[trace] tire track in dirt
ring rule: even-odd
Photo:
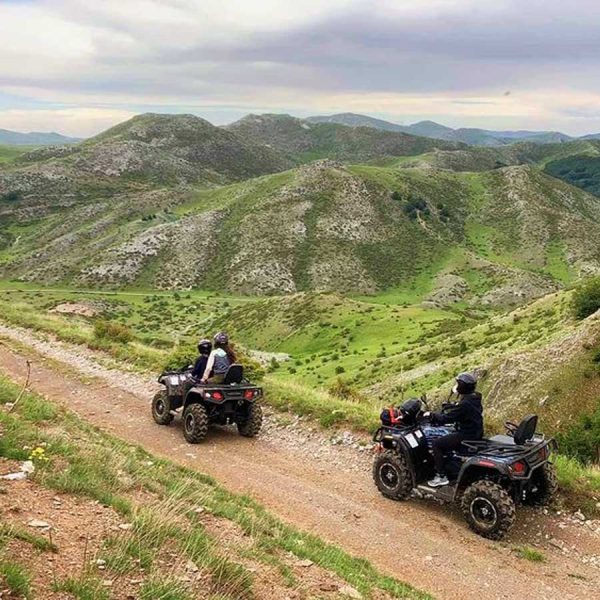
[[[318,457],[309,442],[306,448],[287,445],[277,437],[248,440],[225,428],[212,430],[207,441],[194,447],[184,442],[178,419],[170,427],[160,427],[152,422],[145,390],[151,392],[153,384],[139,376],[94,364],[92,351],[54,342],[39,341],[26,330],[0,327],[0,333],[68,366],[74,375],[55,370],[50,362],[40,358],[33,361],[31,389],[69,408],[88,421],[121,438],[140,445],[149,451],[211,475],[231,490],[251,495],[285,520],[305,530],[311,531],[357,555],[369,560],[380,569],[444,599],[459,600],[470,598],[511,599],[530,595],[541,600],[592,598],[600,587],[600,569],[583,563],[581,554],[600,554],[600,537],[581,528],[559,528],[556,522],[524,508],[506,545],[483,540],[469,531],[457,511],[420,501],[397,503],[382,498],[375,489],[365,465],[367,458],[349,448],[336,448]],[[511,548],[535,535],[561,540],[568,548],[577,543],[579,550],[565,554],[548,544],[543,548],[548,562],[533,564],[518,558]],[[14,349],[0,345],[0,371],[21,382],[25,374],[25,359]],[[81,382],[80,373],[96,377],[93,381]],[[135,390],[135,395],[127,391],[129,385]]]

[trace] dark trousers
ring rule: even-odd
[[[452,433],[434,440],[432,444],[432,450],[436,472],[441,475],[446,475],[445,464],[445,456],[453,451],[458,450],[464,437],[459,433]]]

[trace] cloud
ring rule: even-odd
[[[119,114],[150,106],[175,111],[182,109],[236,113],[261,107],[305,113],[362,106],[366,112],[384,112],[399,120],[434,117],[449,122],[467,118],[470,125],[530,127],[530,123],[543,123],[545,128],[585,128],[585,118],[575,115],[580,105],[600,106],[600,35],[600,3],[595,0],[578,0],[576,8],[557,0],[498,0],[492,4],[478,0],[421,0],[417,2],[350,0],[255,0],[251,3],[228,0],[104,0],[98,3],[81,0],[42,0],[0,4],[0,88],[6,93],[40,104],[36,119],[46,114],[49,128],[56,129],[48,103],[59,104],[58,110],[75,109],[93,114]],[[84,126],[86,132],[102,121],[95,120]],[[0,111],[0,123],[7,123],[10,116]],[[591,125],[596,121],[594,110],[588,111]]]

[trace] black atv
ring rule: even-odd
[[[424,411],[426,399],[409,399],[397,409],[383,410],[382,425],[373,436],[378,445],[373,467],[373,476],[376,486],[383,495],[394,500],[405,500],[412,494],[423,497],[430,497],[441,501],[458,503],[465,518],[472,530],[486,538],[497,540],[502,538],[514,523],[516,504],[547,505],[558,489],[555,468],[549,460],[551,449],[556,449],[556,442],[536,433],[537,416],[529,415],[518,425],[506,422],[507,434],[474,441],[464,441],[460,450],[447,457],[446,467],[450,484],[438,488],[426,485],[435,475],[431,449],[433,440],[454,431],[452,427],[434,425]]]
[[[243,377],[243,366],[233,363],[226,374],[222,384],[200,384],[193,379],[189,370],[163,372],[158,378],[158,382],[164,385],[165,389],[157,392],[152,401],[152,415],[155,422],[161,425],[170,425],[180,408],[182,413],[184,436],[189,443],[199,443],[207,436],[209,425],[216,424],[221,425],[236,424],[240,435],[247,437],[254,437],[260,432],[263,418],[261,403],[257,402],[263,397],[262,388],[252,385]]]

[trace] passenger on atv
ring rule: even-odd
[[[459,395],[459,401],[455,404],[445,406],[443,411],[429,414],[432,425],[440,425],[455,424],[456,431],[436,439],[432,442],[432,451],[436,473],[434,478],[428,482],[428,486],[435,487],[443,486],[449,484],[446,468],[446,456],[460,449],[462,442],[466,440],[474,441],[483,439],[483,411],[481,394],[475,391],[477,380],[469,373],[461,373],[456,378],[456,384],[452,391]]]
[[[214,348],[210,353],[200,383],[205,384],[209,382],[215,384],[222,383],[229,368],[232,364],[236,363],[236,356],[231,345],[227,334],[223,332],[219,332],[214,337]]]

